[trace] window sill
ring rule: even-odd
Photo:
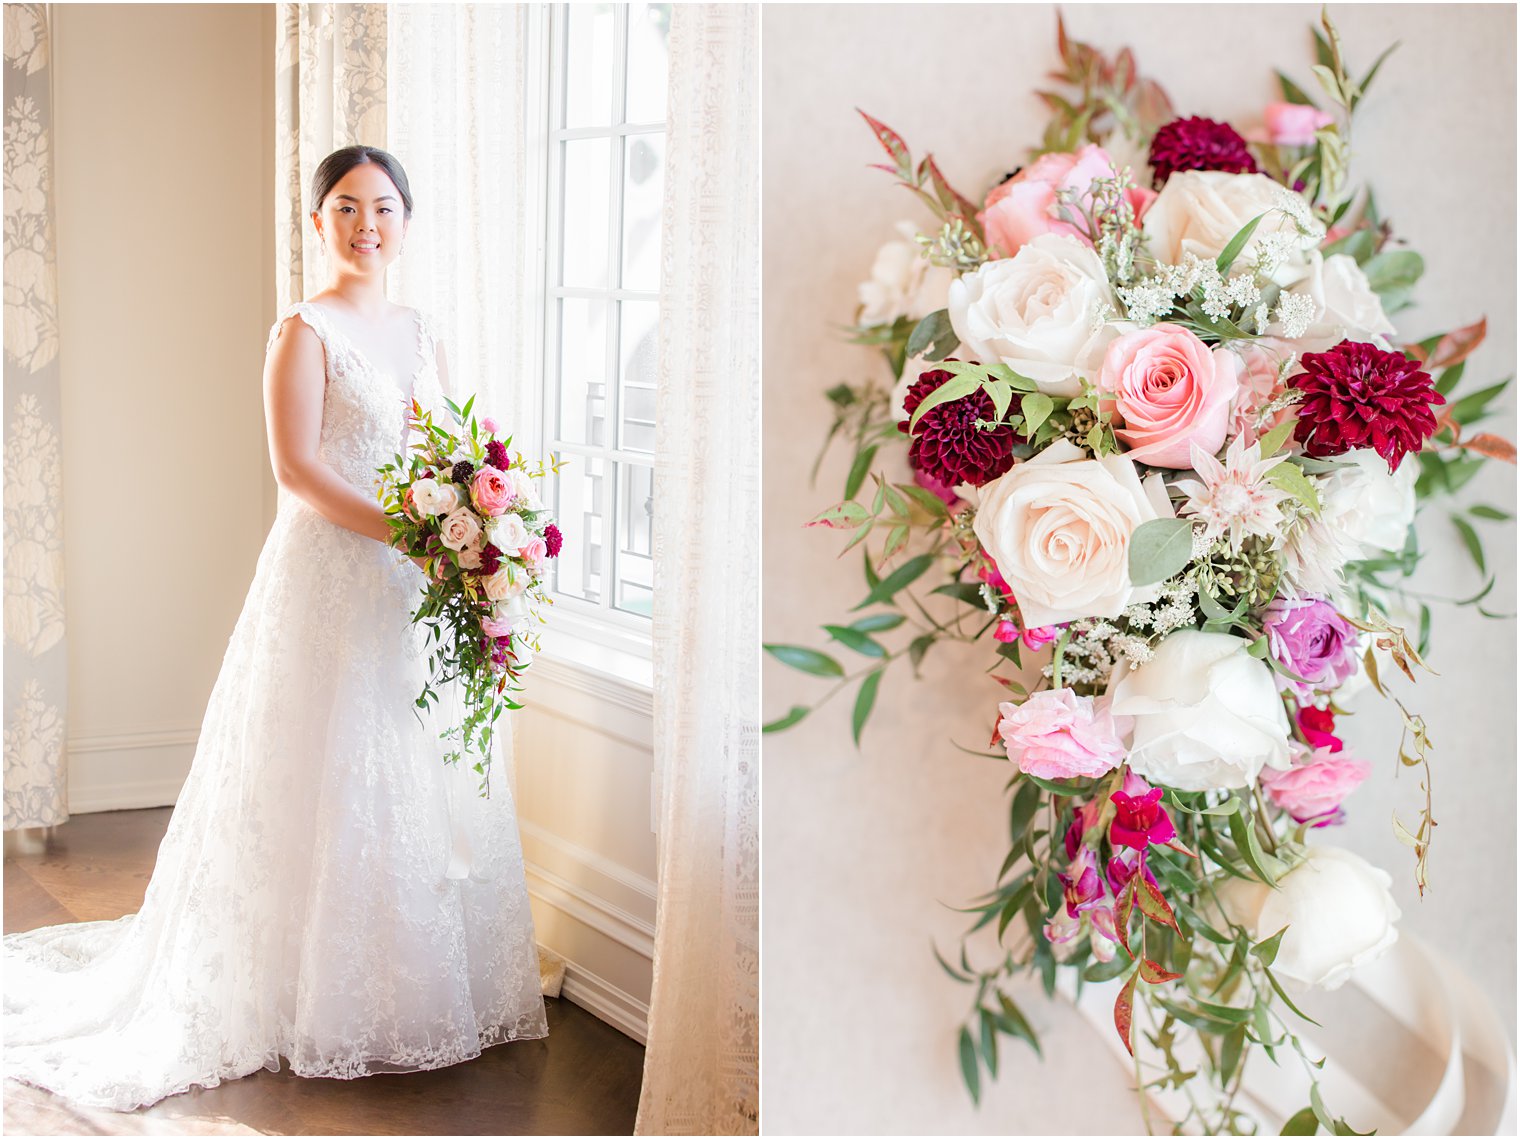
[[[640,714],[652,717],[652,662],[646,657],[596,641],[583,634],[552,625],[541,632],[541,650],[530,671],[548,680],[601,698]]]

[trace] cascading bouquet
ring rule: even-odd
[[[766,645],[781,662],[857,689],[852,723],[858,744],[886,667],[905,656],[915,668],[940,640],[991,641],[993,679],[1004,688],[994,738],[1011,762],[1011,846],[992,891],[972,907],[973,932],[994,924],[1005,957],[988,969],[940,961],[976,998],[957,1047],[970,1094],[995,1067],[998,1035],[1035,1038],[1004,982],[1033,970],[1053,994],[1059,968],[1115,985],[1114,1027],[1133,1055],[1138,1012],[1170,1086],[1212,1084],[1181,1124],[1222,1132],[1255,1125],[1233,1104],[1249,1054],[1296,1051],[1294,985],[1332,988],[1395,941],[1397,916],[1386,872],[1320,838],[1372,766],[1344,749],[1335,721],[1348,694],[1393,667],[1413,680],[1429,635],[1430,609],[1400,587],[1421,556],[1412,524],[1418,502],[1458,490],[1487,458],[1515,459],[1511,444],[1471,428],[1506,383],[1455,394],[1484,322],[1401,347],[1388,316],[1406,306],[1424,264],[1347,180],[1351,115],[1380,64],[1353,82],[1329,17],[1315,36],[1322,107],[1279,73],[1284,98],[1251,140],[1223,122],[1176,116],[1160,86],[1139,76],[1128,48],[1112,60],[1059,32],[1067,94],[1041,93],[1054,118],[1031,162],[974,203],[950,187],[930,156],[915,164],[902,138],[866,115],[895,175],[935,216],[932,230],[883,247],[861,295],[855,341],[882,349],[900,383],[835,387],[833,438],[854,441],[844,499],[808,524],[849,532],[865,550],[866,615],[825,631],[867,663],[852,676],[834,656],[800,645]],[[1394,819],[1423,893],[1432,827],[1428,737],[1421,719],[1395,700],[1405,731],[1400,762],[1421,769],[1423,805],[1413,828]],[[1290,1133],[1344,1132],[1311,1084],[1310,1105],[1288,1122]],[[1481,572],[1485,561],[1474,521],[1509,516],[1479,505],[1449,516]],[[912,482],[872,470],[904,443]],[[1190,1033],[1201,1056],[1188,1071],[1175,1043]],[[798,705],[766,730],[789,728],[812,710]],[[1041,655],[1037,680],[1023,671],[1029,653]]]
[[[541,607],[553,604],[542,585],[546,559],[559,556],[564,538],[533,486],[535,480],[560,471],[559,461],[529,463],[521,453],[510,453],[511,436],[498,440],[499,425],[491,418],[473,418],[473,396],[462,408],[445,399],[456,430],[434,423],[432,413],[413,400],[408,423],[418,437],[409,455],[380,468],[379,496],[391,529],[390,546],[421,560],[429,581],[412,623],[426,623],[430,630],[430,677],[416,703],[420,711],[438,702],[438,688],[455,678],[463,682],[464,722],[444,729],[443,738],[458,741],[445,760],[453,764],[475,751],[474,770],[482,776],[482,793],[488,795],[492,729],[503,710],[523,707],[514,695],[523,691],[521,678],[540,647],[536,626],[542,623]]]

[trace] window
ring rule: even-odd
[[[653,479],[667,48],[670,4],[558,4],[550,10],[547,76],[545,290],[543,346],[543,430],[547,448],[567,460],[555,487],[557,513],[571,541],[554,564],[555,619],[647,655],[652,604]]]

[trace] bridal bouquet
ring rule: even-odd
[[[473,397],[461,408],[446,400],[455,429],[433,423],[432,414],[414,400],[408,421],[418,437],[409,459],[400,456],[380,469],[380,499],[391,527],[390,544],[409,556],[422,559],[429,581],[413,622],[430,626],[430,678],[416,702],[420,710],[437,701],[436,687],[456,678],[463,680],[465,707],[464,723],[447,728],[443,737],[459,741],[446,760],[454,764],[474,749],[480,757],[473,766],[488,790],[491,731],[502,710],[522,707],[513,695],[522,691],[521,678],[539,647],[535,625],[543,622],[539,608],[553,603],[542,586],[546,560],[560,555],[563,537],[537,495],[533,481],[559,469],[558,459],[530,464],[521,453],[510,453],[511,436],[498,440],[498,425],[490,418],[472,417]]]
[[[1484,337],[1484,322],[1402,346],[1389,316],[1407,305],[1424,264],[1348,178],[1350,119],[1383,59],[1354,81],[1329,18],[1316,33],[1318,99],[1281,77],[1283,100],[1243,130],[1202,117],[1179,118],[1127,49],[1112,59],[1059,33],[1065,92],[1041,93],[1053,119],[1029,163],[973,201],[885,125],[865,115],[897,178],[933,219],[883,247],[861,293],[855,340],[883,351],[899,383],[834,387],[831,437],[854,443],[844,498],[809,524],[845,532],[865,551],[863,615],[824,631],[864,664],[851,674],[836,656],[797,644],[765,646],[781,662],[856,690],[852,727],[858,744],[886,668],[905,656],[913,668],[942,640],[978,641],[990,649],[992,755],[1009,763],[1011,846],[966,935],[995,926],[999,958],[979,968],[965,949],[943,968],[975,993],[957,1044],[970,1094],[996,1069],[998,1036],[1036,1039],[1004,983],[1031,970],[1053,994],[1060,969],[1113,987],[1113,1029],[1133,1055],[1141,1029],[1157,1068],[1136,1082],[1189,1089],[1189,1126],[1222,1133],[1255,1126],[1233,1103],[1247,1060],[1259,1049],[1275,1062],[1303,1058],[1311,1103],[1289,1121],[1289,1133],[1350,1132],[1327,1111],[1295,1027],[1305,986],[1335,987],[1397,938],[1389,874],[1326,839],[1373,766],[1346,747],[1336,724],[1348,695],[1366,685],[1388,698],[1405,731],[1398,759],[1422,775],[1418,819],[1394,822],[1423,893],[1431,838],[1430,743],[1422,718],[1388,694],[1382,679],[1422,668],[1432,614],[1400,588],[1421,555],[1412,523],[1419,503],[1459,490],[1487,457],[1515,461],[1511,444],[1472,429],[1505,383],[1461,394],[1465,360]],[[1509,516],[1482,505],[1449,512],[1454,534],[1484,573],[1480,521]],[[887,457],[906,461],[911,481],[875,469]],[[789,728],[812,710],[798,705],[766,730]]]

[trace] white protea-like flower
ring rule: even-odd
[[[1238,552],[1245,537],[1255,536],[1271,540],[1274,547],[1279,543],[1286,520],[1279,507],[1291,495],[1266,481],[1266,473],[1287,459],[1285,454],[1266,459],[1261,458],[1259,441],[1246,446],[1244,436],[1238,435],[1229,446],[1224,464],[1195,444],[1191,448],[1191,465],[1200,478],[1179,480],[1175,485],[1189,496],[1178,514],[1194,516],[1206,523],[1205,538],[1212,541],[1228,532],[1231,548]]]

